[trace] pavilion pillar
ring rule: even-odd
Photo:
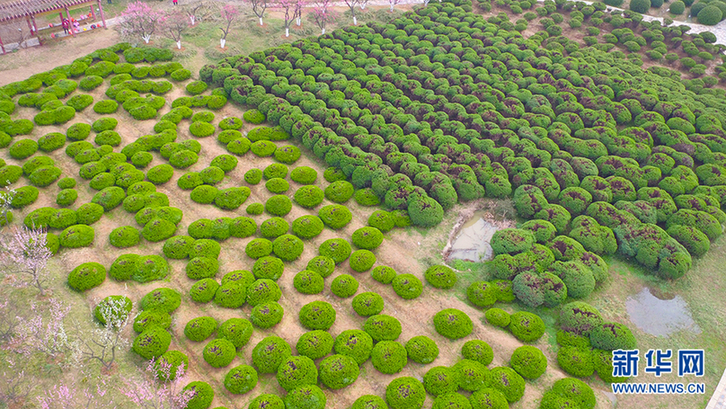
[[[100,0],[97,0],[97,4],[99,9],[100,14],[103,24],[104,29],[107,29],[107,26],[104,14],[103,7]]]
[[[38,40],[39,45],[42,45],[42,41],[40,36],[38,32],[37,25],[33,14],[31,14],[30,18],[31,18],[33,29]]]
[[[69,24],[69,29],[72,36],[75,37],[75,33],[74,26],[71,20],[71,18],[68,7],[65,7],[65,9],[67,17]]]
[[[3,43],[1,37],[0,40],[0,48],[2,51],[3,56],[5,53],[6,55],[6,51]]]
[[[29,16],[26,16],[26,21],[28,25],[31,35],[35,34],[33,26],[31,23],[30,18]]]
[[[90,8],[91,14],[93,19],[95,20],[96,17],[95,12],[93,5],[91,5]]]

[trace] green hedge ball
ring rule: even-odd
[[[352,276],[348,274],[341,274],[335,278],[331,284],[331,292],[338,297],[343,298],[347,298],[353,296],[357,292],[359,285],[358,281]]]
[[[402,331],[402,326],[399,320],[389,315],[380,314],[378,315],[371,316],[365,321],[363,330],[370,335],[373,340],[378,341],[392,341],[398,339]]]
[[[288,391],[300,386],[314,384],[316,384],[318,379],[318,371],[314,361],[306,356],[289,356],[287,359],[283,360],[278,368],[276,376],[279,385],[284,389]]]
[[[283,339],[277,336],[268,336],[262,340],[253,348],[252,355],[252,361],[260,373],[276,373],[281,363],[292,354],[292,350],[289,344]]]
[[[236,348],[231,342],[225,339],[215,339],[206,345],[203,352],[203,358],[209,365],[215,368],[219,368],[228,366],[233,361],[236,356]]]
[[[297,291],[303,294],[318,294],[322,292],[324,288],[324,279],[319,273],[309,270],[302,270],[294,277],[293,284]]]
[[[314,330],[305,333],[300,336],[297,342],[296,347],[298,354],[302,355],[314,360],[324,357],[331,353],[334,345],[334,338],[326,331],[318,330]]]
[[[284,400],[286,409],[324,409],[326,406],[327,400],[325,395],[319,387],[314,385],[303,385],[289,391]]]
[[[426,396],[426,392],[421,382],[412,377],[399,377],[390,382],[386,389],[386,401],[391,409],[422,409]]]
[[[320,363],[320,381],[326,386],[331,389],[340,389],[348,386],[354,383],[357,379],[360,373],[359,367],[356,361],[351,357],[344,355],[333,355],[324,359]]]
[[[75,268],[68,276],[68,285],[73,289],[77,291],[82,292],[101,285],[106,280],[106,270],[104,266],[98,263],[92,262],[84,263]]]
[[[423,289],[423,285],[420,279],[412,274],[398,274],[391,282],[393,288],[397,295],[404,299],[414,299],[421,295]]]
[[[229,371],[225,377],[224,382],[225,389],[233,394],[244,394],[249,392],[256,387],[258,380],[258,375],[256,370],[252,367],[248,365],[239,365]]]
[[[384,307],[384,300],[379,294],[372,292],[365,292],[357,295],[353,298],[352,303],[353,308],[356,313],[361,316],[366,317],[379,314],[381,313]]]
[[[332,326],[336,319],[336,310],[331,304],[324,301],[314,301],[303,306],[299,312],[299,319],[302,326],[310,330],[327,330]]]
[[[280,304],[274,301],[269,301],[264,303],[256,305],[252,310],[250,316],[250,320],[254,326],[263,329],[269,329],[281,322],[284,314],[284,309]]]
[[[435,314],[434,319],[434,325],[437,332],[447,338],[452,339],[460,339],[470,334],[473,330],[473,323],[470,317],[465,313],[459,310],[450,308],[451,309],[445,309]]]

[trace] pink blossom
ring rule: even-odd
[[[182,389],[187,382],[185,370],[183,362],[177,367],[173,378],[171,364],[164,360],[156,361],[152,359],[148,363],[140,380],[124,380],[125,385],[120,388],[121,393],[127,397],[138,407],[160,409],[184,409],[190,400],[195,396],[195,392]]]
[[[20,281],[20,285],[30,285],[36,287],[39,291],[41,295],[45,294],[45,285],[50,278],[49,273],[46,269],[48,261],[53,255],[47,246],[47,234],[41,229],[30,229],[23,226],[21,227],[16,227],[11,230],[12,235],[3,239],[2,244],[4,248],[0,249],[0,262],[7,267],[10,272],[25,277],[25,280]]]
[[[147,3],[140,1],[128,3],[127,8],[121,15],[121,19],[122,35],[131,37],[140,36],[147,44],[156,30],[157,26],[165,20],[165,14],[150,7]]]

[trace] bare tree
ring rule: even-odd
[[[138,408],[147,409],[184,409],[192,398],[196,396],[196,392],[191,390],[183,390],[184,386],[187,382],[184,363],[180,364],[178,368],[172,368],[171,364],[164,360],[156,362],[152,359],[148,363],[140,380],[128,380],[124,378],[125,385],[121,387],[121,393],[131,400]]]
[[[17,316],[20,313],[18,304],[14,302],[10,302],[6,299],[4,302],[0,303],[0,345],[11,340],[19,324]]]
[[[95,388],[89,387],[79,388],[77,383],[66,383],[61,381],[46,391],[44,396],[38,397],[40,409],[87,409],[116,408],[108,392],[107,382],[102,378]]]
[[[226,39],[231,29],[233,22],[239,17],[239,12],[235,5],[227,4],[222,7],[221,12],[222,17],[224,22],[226,22],[226,26],[220,27],[220,29],[222,32],[222,36],[220,39],[220,48],[224,48],[226,41]]]
[[[326,31],[327,24],[335,20],[337,16],[332,8],[333,5],[331,0],[319,0],[313,8],[313,12],[311,13],[310,17],[317,26],[321,29],[321,33],[324,35]]]
[[[22,277],[20,284],[34,287],[38,289],[41,296],[45,295],[46,285],[51,278],[47,268],[48,260],[53,256],[47,245],[47,233],[40,229],[30,229],[23,226],[12,228],[9,236],[3,237],[0,249],[0,262],[11,274]]]
[[[344,0],[345,4],[349,7],[351,14],[353,18],[354,25],[357,25],[357,17],[355,13],[355,8],[360,5],[361,0]]]
[[[31,303],[29,307],[31,318],[17,317],[18,325],[14,335],[6,349],[24,355],[28,355],[39,352],[52,357],[57,356],[69,350],[70,345],[65,326],[65,320],[71,309],[61,301],[52,298],[45,304]],[[48,317],[45,319],[43,308],[47,308]]]
[[[286,37],[289,37],[289,30],[291,23],[295,16],[295,4],[296,0],[279,0],[276,8],[281,9],[284,13],[284,21],[285,33]]]
[[[181,40],[183,32],[188,28],[188,25],[186,15],[181,11],[175,10],[167,15],[161,27],[162,29],[162,33],[167,37],[173,40],[176,44],[178,49],[181,49]]]
[[[263,24],[263,17],[268,5],[269,0],[244,0],[251,5],[254,13],[259,19],[260,26],[264,25]]]
[[[368,3],[368,0],[360,0],[360,6],[361,10],[364,10]]]
[[[192,26],[193,26],[199,21],[203,20],[211,14],[213,6],[207,1],[201,1],[195,0],[192,2],[184,5],[183,9],[189,18]]]
[[[35,384],[34,380],[26,374],[25,368],[20,364],[18,364],[19,361],[14,358],[6,360],[8,368],[0,374],[0,402],[10,405],[16,405],[26,401],[31,392],[34,390]]]
[[[97,306],[103,327],[94,329],[90,334],[82,330],[78,322],[74,322],[75,330],[78,337],[72,344],[73,355],[76,362],[81,363],[93,361],[98,362],[106,369],[110,369],[115,362],[117,352],[128,345],[129,341],[124,334],[125,328],[134,320],[128,309],[126,298],[111,298],[102,302]]]

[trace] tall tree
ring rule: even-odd
[[[239,16],[239,12],[236,7],[230,4],[225,4],[221,10],[221,14],[223,21],[226,25],[219,28],[222,32],[222,36],[220,39],[220,47],[224,49],[225,45],[227,36],[231,30],[232,24]]]
[[[314,5],[312,15],[311,13],[311,18],[316,25],[321,29],[321,33],[324,35],[326,31],[327,24],[335,20],[336,16],[337,17],[333,9],[332,10],[333,5],[331,0],[320,0]]]
[[[126,10],[122,13],[120,26],[122,30],[122,35],[129,37],[133,37],[140,36],[147,45],[164,18],[164,13],[155,10],[146,3],[141,1],[128,3]]]
[[[254,13],[259,19],[260,26],[264,25],[263,24],[263,20],[264,14],[268,6],[269,0],[244,0],[251,5]]]
[[[176,44],[178,49],[181,49],[181,41],[182,35],[189,25],[187,21],[187,16],[181,11],[175,10],[168,14],[167,14],[161,26],[162,33],[168,38],[172,39]]]
[[[116,353],[128,345],[129,341],[124,334],[124,329],[135,319],[130,313],[127,302],[125,297],[106,299],[97,305],[98,316],[103,324],[103,328],[97,328],[89,333],[85,333],[76,321],[75,325],[76,333],[79,337],[72,343],[74,359],[79,363],[96,362],[109,370],[115,362]]]
[[[294,17],[296,21],[296,25],[299,27],[301,25],[302,11],[305,6],[305,0],[295,0],[294,3]]]
[[[289,29],[292,22],[295,16],[295,4],[297,0],[278,0],[277,8],[283,11],[284,15],[284,21],[285,33],[286,37],[289,37]]]
[[[345,4],[349,7],[351,14],[353,18],[354,25],[357,25],[357,17],[355,13],[355,8],[360,5],[361,1],[362,0],[344,0]],[[362,5],[361,8],[362,10]]]
[[[393,12],[394,10],[394,6],[398,4],[399,4],[400,0],[388,0],[389,2],[390,7],[390,11]]]
[[[147,365],[141,379],[128,380],[124,378],[125,385],[121,387],[121,393],[131,400],[138,408],[153,409],[185,409],[191,399],[195,396],[196,392],[182,389],[187,382],[184,363],[180,364],[178,368],[172,368],[171,364],[164,360],[157,361],[151,360]]]
[[[41,296],[45,295],[46,285],[50,278],[50,274],[47,268],[47,262],[53,256],[47,245],[47,233],[40,229],[30,229],[23,226],[11,228],[10,234],[5,234],[0,243],[0,261],[7,271],[21,278],[18,284],[37,288]]]

